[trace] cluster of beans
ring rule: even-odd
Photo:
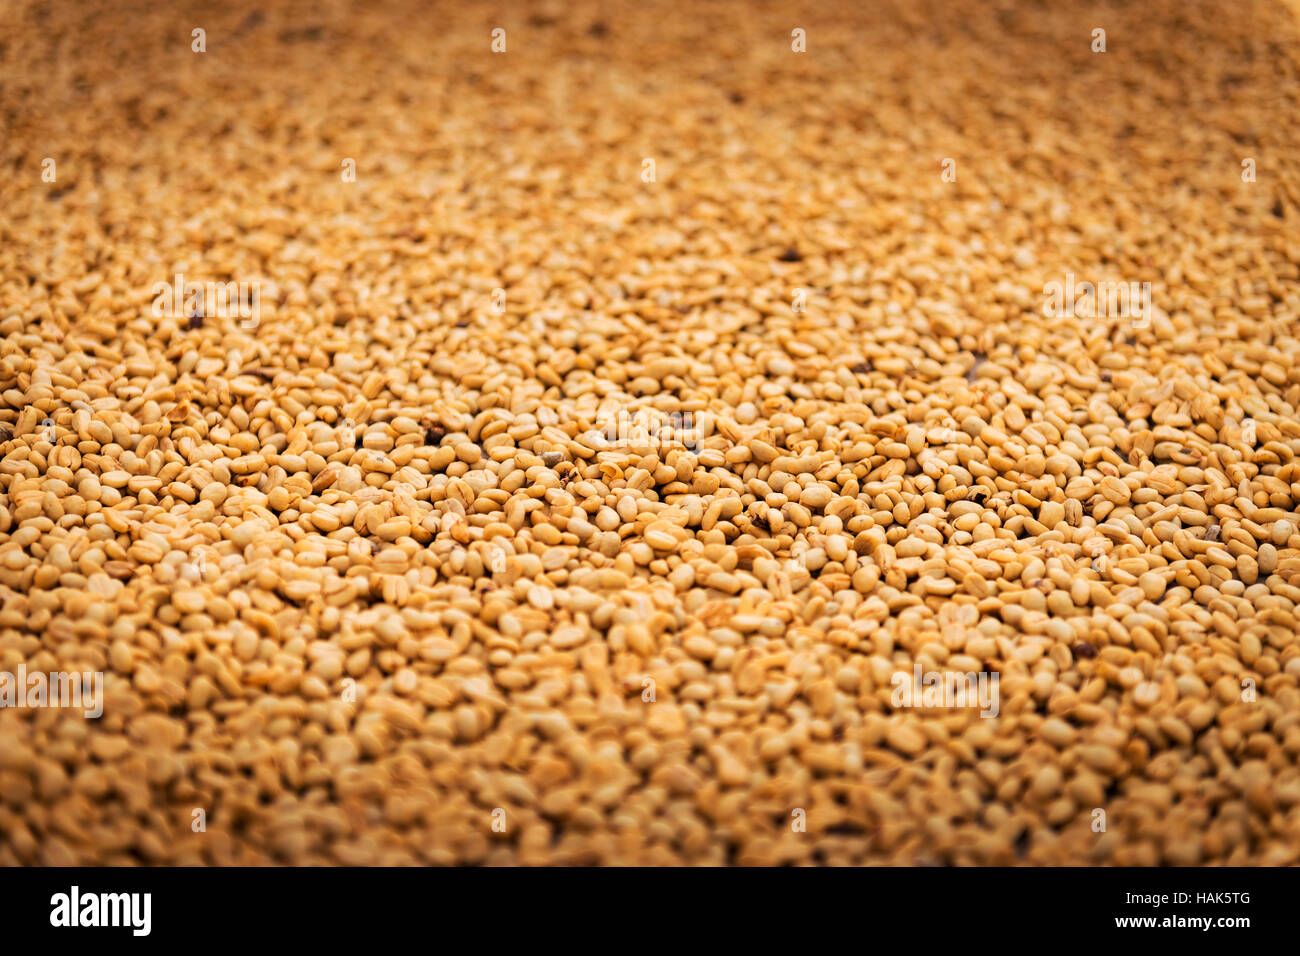
[[[0,864],[144,863],[1253,863],[1300,863],[1300,333],[1297,24],[1276,2],[1095,10],[1069,3],[1016,11],[925,0],[827,9],[724,1],[682,13],[662,4],[579,0],[499,13],[462,6],[447,23],[413,3],[342,14],[287,2],[261,16],[61,3],[4,13],[0,219],[0,672],[102,672],[103,715],[47,706],[0,708]],[[1150,283],[1152,308],[1141,316],[1047,316],[1041,290],[1065,279]],[[179,273],[195,281],[259,283],[258,316],[204,307],[158,315],[152,288]],[[996,708],[897,699],[898,677],[919,671],[992,683]]]

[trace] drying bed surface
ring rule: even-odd
[[[949,863],[1290,864],[1300,856],[1300,602],[1297,95],[1300,32],[1281,3],[995,4],[908,2],[873,5],[599,3],[457,6],[310,4],[196,11],[183,6],[11,3],[0,16],[0,673],[102,676],[102,708],[53,707],[18,698],[0,710],[0,863]]]

